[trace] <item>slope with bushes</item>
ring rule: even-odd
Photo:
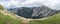
[[[3,15],[1,12],[0,14],[0,24],[22,24],[21,20],[15,19],[8,15]]]
[[[0,10],[3,10],[4,8],[0,3]]]
[[[30,23],[28,24],[60,24],[60,13],[56,15],[52,15],[54,16],[47,18],[49,19],[39,20],[34,20],[30,21]]]
[[[7,12],[7,14],[5,15],[6,12],[3,11],[5,11],[2,5],[0,5],[0,24],[22,24],[22,23],[21,19],[16,17],[13,15],[12,14],[12,13]]]

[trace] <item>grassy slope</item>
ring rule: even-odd
[[[60,24],[60,13],[58,14],[53,16],[47,19],[43,20],[36,20],[30,21],[30,23],[28,24]]]
[[[7,15],[3,15],[1,12],[0,14],[0,24],[22,24],[21,20],[15,19],[14,20],[11,16]]]
[[[22,22],[20,18],[18,18],[13,14],[8,12],[8,14],[12,14],[10,15],[5,15],[0,12],[0,24],[22,24]],[[4,8],[0,3],[0,10],[3,11],[4,9]],[[4,13],[5,13],[5,12],[4,11]]]

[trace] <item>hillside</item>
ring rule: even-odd
[[[12,13],[3,8],[2,4],[1,6],[0,4],[0,24],[22,24],[22,20],[20,18],[16,17],[17,16]]]
[[[0,24],[22,24],[22,21],[19,18],[15,17],[15,15],[11,13],[8,13],[8,15],[5,15],[1,13],[1,11],[0,11],[0,18],[1,20],[0,20]],[[43,19],[43,20],[36,20],[36,19],[30,21],[30,20],[28,24],[60,24],[60,13],[56,15],[54,15],[46,19]],[[9,15],[9,14],[12,14],[12,15]],[[12,16],[13,15],[13,16]],[[25,23],[24,24],[25,24]]]
[[[44,5],[40,7],[26,7],[14,8],[15,9],[11,8],[9,10],[18,15],[22,17],[28,18],[39,19],[37,18],[42,18],[46,17],[51,16],[58,13],[58,11],[56,10],[50,9],[50,7]]]
[[[60,13],[56,15],[54,15],[46,19],[42,20],[34,20],[30,21],[30,23],[28,24],[60,24]]]
[[[12,16],[6,15],[5,15],[0,12],[0,24],[22,24],[22,21],[14,18]]]
[[[56,12],[55,10],[52,10],[45,7],[44,7],[43,8],[39,9],[38,8],[40,8],[39,6],[37,9],[35,7],[34,10],[35,10],[35,14],[34,15],[36,14],[37,16],[36,11],[37,11],[37,14],[39,12],[39,14],[38,15],[40,15],[40,12],[43,12],[42,14],[45,15],[44,13],[46,13],[47,15],[51,17],[45,17],[45,18],[41,18],[41,19],[39,18],[39,19],[26,19],[27,18],[21,17],[3,8],[0,4],[0,24],[60,24],[60,13],[57,12],[57,13]],[[28,13],[25,15],[30,14],[30,12],[32,11],[31,9],[28,8],[25,8],[24,6],[22,10],[21,9],[19,9],[19,12],[18,12],[19,14],[23,14],[24,15],[25,13]],[[54,15],[51,16],[51,15],[48,15],[48,14],[50,14],[50,13],[52,14],[53,13]],[[44,12],[44,8],[45,8],[46,12]],[[39,10],[43,10],[39,12]],[[48,9],[47,11],[46,9]],[[16,12],[14,11],[16,13]],[[54,11],[52,12],[52,11]],[[20,12],[22,12],[20,13]],[[57,13],[59,13],[57,14]],[[35,10],[36,9],[36,10]],[[21,10],[21,11],[20,10]],[[38,10],[38,11],[37,10]],[[60,11],[59,12],[60,12]],[[56,14],[55,13],[56,13]],[[29,15],[28,16],[29,16]]]

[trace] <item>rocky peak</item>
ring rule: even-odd
[[[46,6],[41,6],[43,7],[35,8],[34,7],[33,12],[32,17],[35,18],[41,18],[45,17],[50,16],[57,12],[58,11],[53,10]]]
[[[42,18],[54,15],[55,14],[59,11],[51,9],[50,8],[46,6],[42,6],[40,7],[21,7],[17,9],[13,9],[15,10],[13,12],[18,15],[26,18]]]

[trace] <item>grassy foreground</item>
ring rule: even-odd
[[[0,15],[0,24],[22,24],[22,21],[17,19],[13,19],[11,16],[2,14],[1,12]]]
[[[53,16],[47,19],[43,20],[36,20],[30,21],[30,23],[28,24],[60,24],[60,13],[58,14]]]

